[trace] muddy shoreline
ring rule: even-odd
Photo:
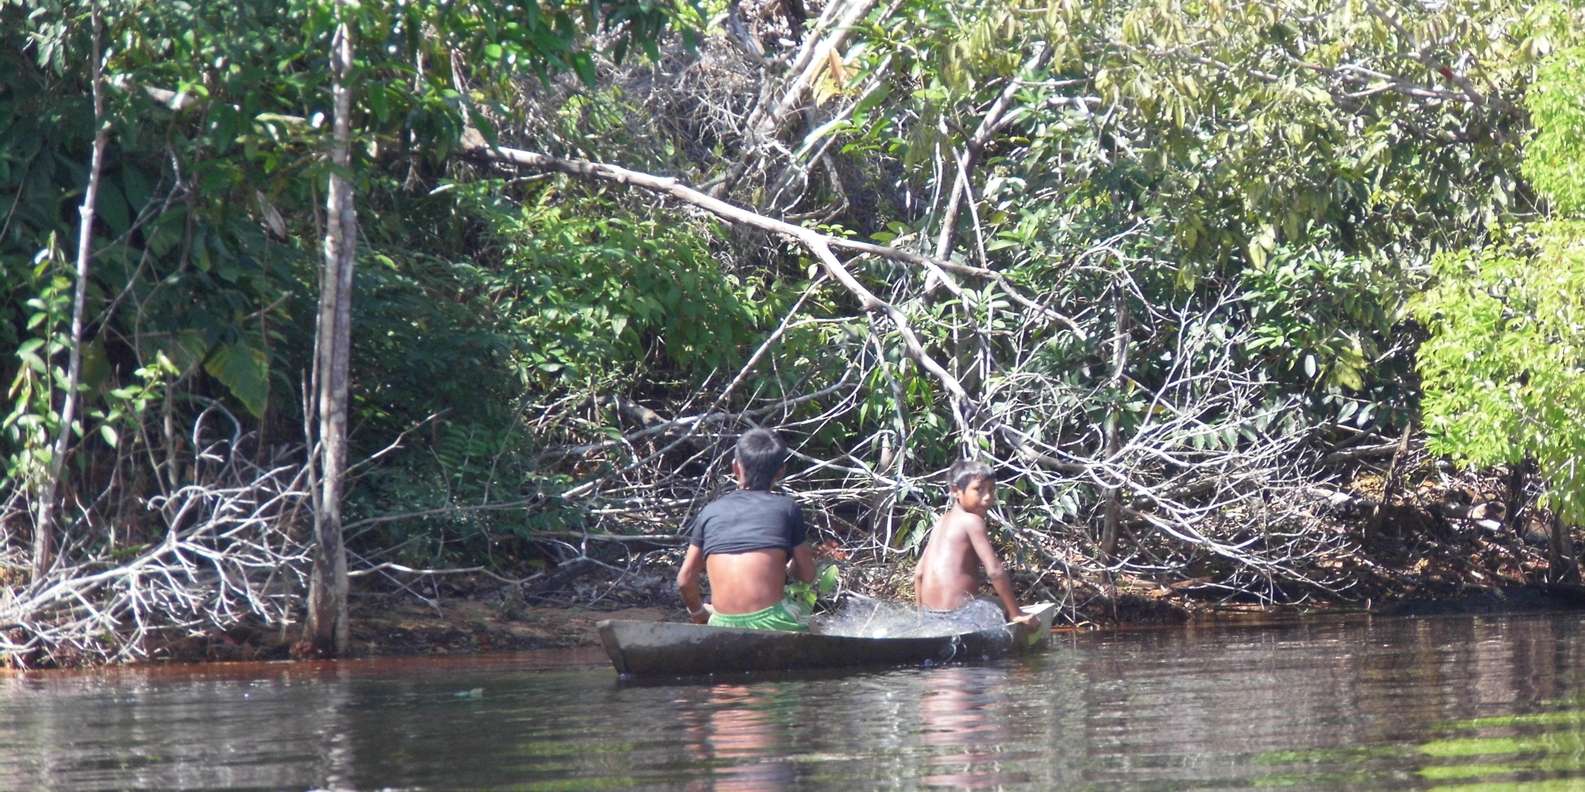
[[[595,624],[601,620],[684,621],[681,605],[632,605],[619,599],[606,606],[519,604],[504,608],[499,591],[480,590],[428,603],[397,593],[359,596],[353,612],[351,658],[391,658],[429,656],[460,656],[541,650],[595,650],[600,645]],[[1134,583],[1092,592],[1080,608],[1069,602],[1068,621],[1057,626],[1062,633],[1167,628],[1193,623],[1207,626],[1261,623],[1315,617],[1361,615],[1396,617],[1567,611],[1585,611],[1585,587],[1571,584],[1529,583],[1492,586],[1469,584],[1454,588],[1441,586],[1434,595],[1414,594],[1361,603],[1339,602],[1298,606],[1208,602],[1185,593]],[[270,631],[241,631],[172,647],[157,663],[248,661],[294,659],[310,662],[314,659],[294,651],[293,635]]]
[[[1485,507],[1504,500],[1503,477],[1470,475],[1456,480],[1424,474],[1401,490],[1388,506],[1377,506],[1381,483],[1367,473],[1333,497],[1333,506],[1317,516],[1318,524],[1342,539],[1333,551],[1313,558],[1306,573],[1333,583],[1310,590],[1290,588],[1263,598],[1245,587],[1231,587],[1216,568],[1163,580],[1089,573],[1035,575],[1028,564],[1011,564],[1020,600],[1059,602],[1058,628],[1085,631],[1196,623],[1244,622],[1332,614],[1364,613],[1393,616],[1585,610],[1585,592],[1570,569],[1552,569],[1570,561],[1550,554],[1545,527],[1550,516],[1533,508],[1508,516]],[[622,569],[613,564],[570,565],[511,584],[489,575],[450,575],[428,578],[398,590],[353,592],[350,657],[452,656],[599,646],[595,623],[606,618],[680,622],[686,616],[674,587],[676,557],[662,553]],[[223,634],[183,639],[152,652],[156,662],[313,659],[300,640],[300,625],[285,629],[242,626]],[[844,590],[893,601],[911,601],[909,561],[866,561],[848,556],[838,540],[817,546],[816,557],[838,565]],[[1061,557],[1062,548],[1021,548],[1069,570],[1083,567],[1079,556]]]

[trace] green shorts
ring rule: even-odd
[[[801,605],[786,600],[761,610],[744,614],[729,614],[713,613],[708,622],[711,626],[796,632],[804,632],[808,630],[808,616]]]

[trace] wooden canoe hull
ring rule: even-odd
[[[910,638],[873,638],[713,627],[696,624],[605,620],[598,623],[600,638],[616,670],[624,676],[680,676],[727,672],[755,672],[848,667],[910,665],[957,662],[994,657],[1031,650],[1047,643],[1055,606],[1048,603],[1024,609],[1038,617],[1040,628],[1020,637],[1012,624],[975,632],[936,637]]]

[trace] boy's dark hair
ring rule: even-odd
[[[948,469],[948,484],[950,488],[961,490],[977,479],[989,479],[994,480],[994,472],[989,466],[982,462],[969,459],[963,459],[956,462]]]
[[[769,429],[758,428],[742,433],[736,444],[736,459],[743,471],[748,490],[769,490],[777,475],[781,470],[787,458],[787,448],[777,434]]]

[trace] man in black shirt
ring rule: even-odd
[[[799,631],[807,629],[807,615],[798,604],[784,601],[784,587],[789,576],[808,583],[814,581],[815,567],[800,507],[791,498],[768,491],[785,469],[786,447],[773,431],[757,428],[743,434],[737,442],[733,470],[740,488],[711,502],[695,517],[690,526],[690,544],[676,581],[692,622],[731,627]],[[699,586],[699,573],[705,572],[711,581],[712,605],[704,605]]]

